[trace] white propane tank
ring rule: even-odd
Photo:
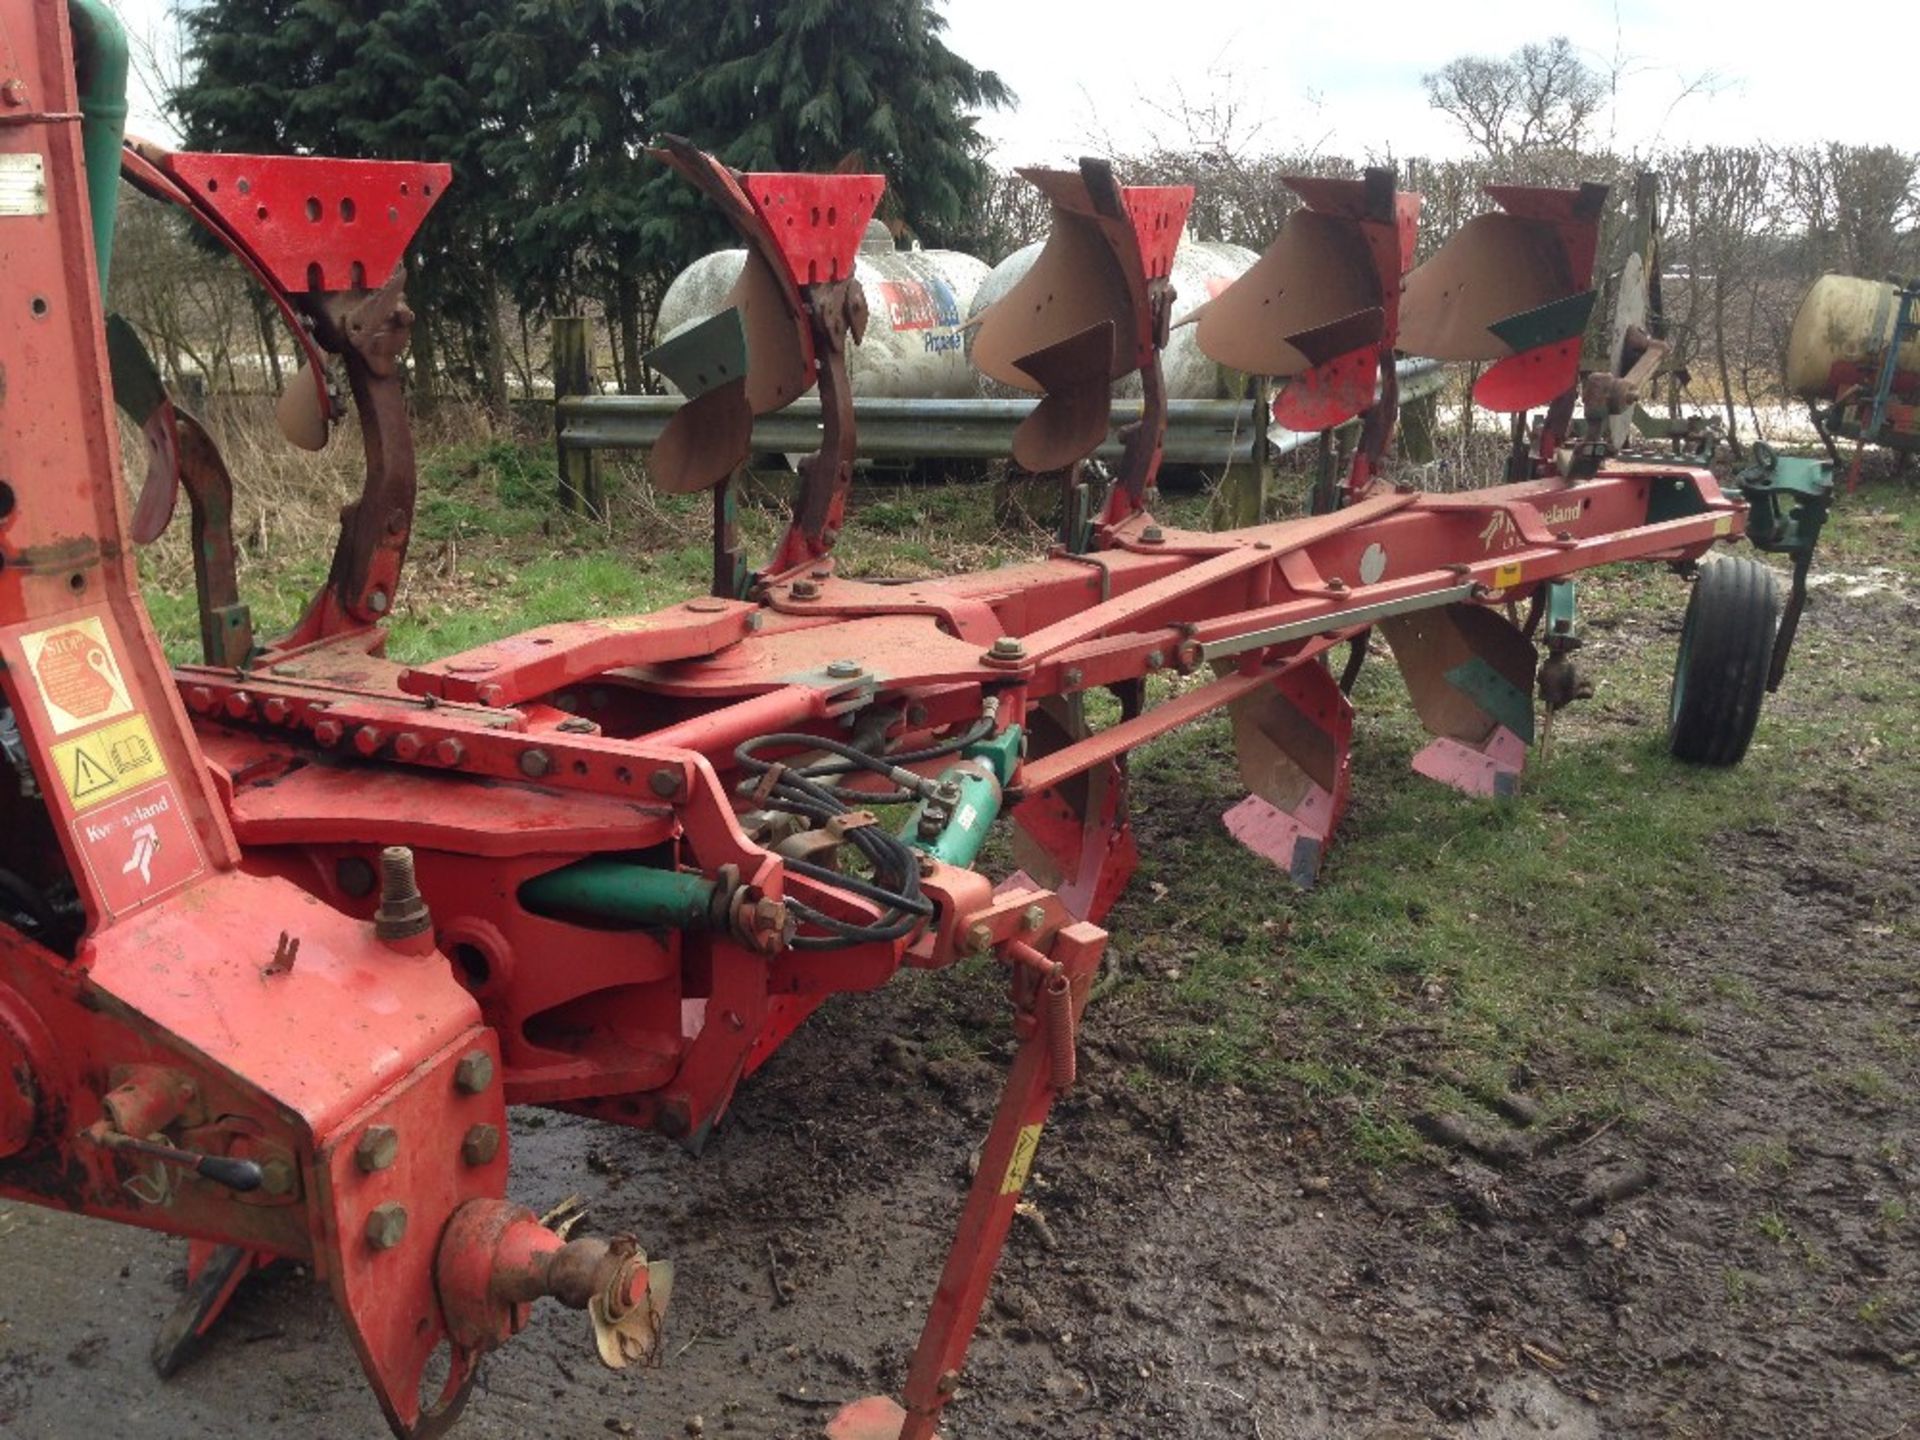
[[[1175,255],[1171,277],[1176,296],[1172,316],[1175,325],[1161,361],[1169,399],[1226,399],[1240,395],[1240,378],[1204,355],[1198,347],[1195,326],[1179,324],[1186,316],[1217,295],[1254,264],[1258,257],[1254,251],[1228,242],[1198,241],[1184,235]],[[1044,245],[1039,240],[1009,255],[978,285],[969,319],[977,319],[988,306],[1005,294],[1028,272]],[[977,394],[990,398],[1015,398],[1024,393],[976,373]],[[1125,376],[1113,386],[1115,397],[1136,398],[1143,392],[1138,372]]]
[[[961,328],[975,291],[990,269],[984,262],[960,252],[940,250],[898,251],[886,226],[877,221],[870,223],[853,271],[864,289],[871,317],[863,343],[848,348],[851,389],[856,396],[883,398],[969,398],[978,393]],[[656,344],[718,312],[746,262],[744,249],[727,249],[700,258],[675,277],[662,300],[656,324]]]

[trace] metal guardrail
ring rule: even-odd
[[[1038,403],[1029,399],[890,399],[854,398],[859,457],[878,460],[949,459],[1002,459],[1011,454],[1013,432]],[[1240,400],[1171,400],[1163,460],[1173,465],[1237,466],[1285,454],[1316,438],[1272,426],[1259,396]],[[555,401],[560,451],[650,450],[683,402],[679,396],[567,395]],[[809,395],[755,421],[752,448],[758,454],[805,454],[817,449],[821,440],[819,398]],[[1398,367],[1403,403],[1434,391],[1442,378],[1438,361],[1401,361]],[[1113,409],[1114,432],[1140,416],[1140,402],[1120,401]],[[1123,447],[1112,432],[1096,456],[1117,460]]]

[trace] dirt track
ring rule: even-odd
[[[1884,919],[1916,903],[1914,795],[1839,786],[1809,797],[1793,828],[1727,835],[1716,861],[1737,879],[1719,917],[1660,939],[1706,1058],[1700,1095],[1599,1132],[1493,1137],[1491,1162],[1453,1149],[1383,1180],[1341,1159],[1338,1118],[1301,1100],[1122,1083],[1145,1038],[1089,1018],[1083,1085],[1057,1113],[1031,1193],[1039,1219],[1019,1226],[947,1436],[952,1440],[1369,1437],[1817,1436],[1869,1440],[1920,1433],[1920,1221],[1919,1004],[1910,952]],[[515,1194],[538,1206],[579,1191],[604,1229],[630,1228],[680,1264],[670,1363],[643,1379],[608,1376],[590,1358],[583,1319],[549,1311],[488,1369],[458,1435],[677,1437],[700,1415],[705,1435],[813,1436],[834,1401],[898,1385],[995,1085],[988,1062],[926,1056],[914,1038],[952,1024],[955,977],[932,976],[830,1007],[743,1092],[730,1124],[698,1162],[640,1136],[538,1111],[515,1116]],[[170,1384],[156,1382],[144,1359],[151,1332],[177,1296],[181,1248],[158,1238],[8,1205],[0,1218],[0,1434],[49,1440],[104,1435],[373,1439],[385,1430],[321,1292],[291,1271],[252,1282],[206,1355]],[[988,985],[960,979],[960,1016],[995,1034],[1001,1007]],[[1170,806],[1141,816],[1142,846],[1201,821]],[[1637,1193],[1584,1210],[1578,1200],[1611,1179],[1646,1183]],[[1841,833],[1864,837],[1876,869],[1838,858]]]

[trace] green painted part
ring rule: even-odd
[[[112,385],[117,405],[137,424],[143,425],[168,397],[152,356],[131,325],[122,315],[116,313],[107,318],[106,333]]]
[[[1446,672],[1446,679],[1455,688],[1470,698],[1483,710],[1529,745],[1535,735],[1532,697],[1509,681],[1481,657],[1476,656]]]
[[[1545,636],[1568,636],[1574,633],[1577,615],[1577,594],[1575,582],[1566,578],[1547,581],[1543,588],[1544,606],[1542,620]]]
[[[608,922],[698,930],[710,929],[716,883],[702,876],[597,857],[530,879],[520,887],[519,899],[530,911],[549,916],[575,915]]]
[[[963,758],[986,760],[1003,786],[1010,783],[1019,762],[1023,737],[1022,727],[1012,724],[999,734],[969,745],[962,751]]]
[[[919,837],[919,826],[926,802],[916,807],[903,833],[910,844],[943,863],[967,868],[975,862],[999,814],[1002,794],[1000,785],[996,780],[968,766],[954,766],[942,773],[940,780],[958,787],[960,797],[947,823],[937,836],[930,841]]]
[[[129,50],[124,28],[104,0],[69,0],[69,18],[74,40],[84,154],[99,284],[104,299],[110,272],[118,204],[122,149],[126,124]]]
[[[666,340],[643,357],[645,363],[668,377],[691,401],[733,381],[745,379],[748,365],[747,345],[742,314],[738,307],[732,307]]]
[[[1488,330],[1517,354],[1580,336],[1584,333],[1598,293],[1590,289],[1506,318],[1487,326]]]
[[[1734,476],[1750,507],[1746,532],[1751,543],[1762,551],[1795,555],[1810,554],[1827,519],[1833,495],[1833,466],[1829,460],[1778,455],[1768,447],[1755,446],[1756,462]]]

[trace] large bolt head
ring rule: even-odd
[[[404,1206],[396,1202],[386,1202],[374,1208],[368,1215],[365,1230],[366,1239],[371,1247],[378,1251],[390,1250],[398,1246],[404,1239],[408,1225],[408,1212]]]
[[[482,1166],[492,1162],[499,1152],[501,1143],[501,1136],[498,1128],[490,1124],[479,1124],[470,1128],[463,1139],[462,1154],[465,1163],[470,1166]]]
[[[485,1052],[476,1050],[465,1055],[457,1064],[454,1076],[456,1087],[462,1092],[468,1094],[479,1094],[487,1090],[493,1081],[494,1065],[491,1056]]]
[[[546,751],[538,749],[530,749],[521,753],[519,758],[518,767],[523,775],[536,779],[545,777],[552,770],[552,760]]]
[[[363,1133],[355,1149],[356,1164],[363,1173],[376,1173],[390,1168],[398,1158],[398,1134],[393,1128],[382,1125],[372,1125]]]

